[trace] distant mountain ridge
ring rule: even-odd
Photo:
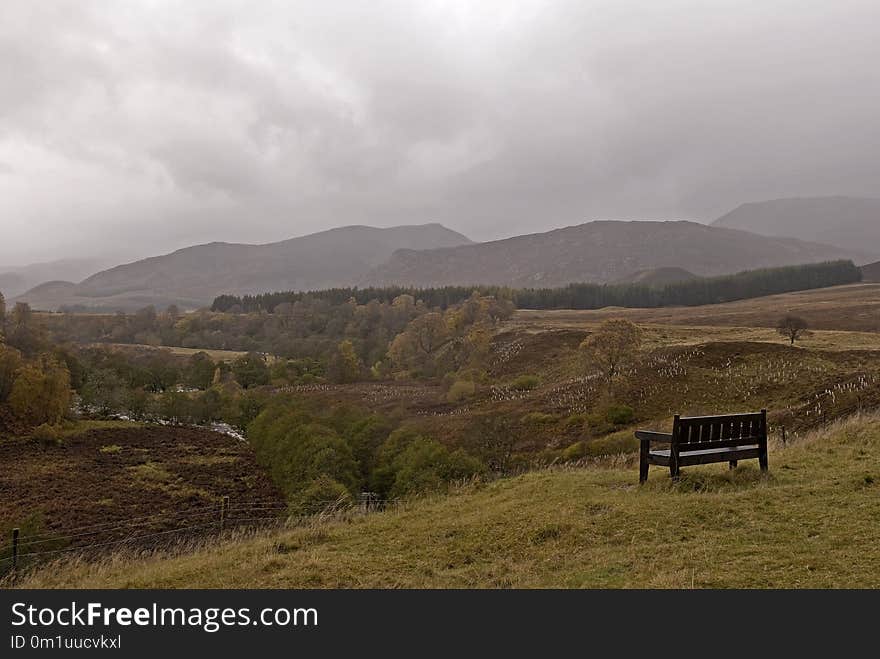
[[[880,199],[839,196],[779,199],[744,204],[713,222],[712,226],[746,230],[769,236],[786,236],[869,253],[877,260],[880,256]]]
[[[18,298],[40,309],[57,309],[61,307],[132,310],[151,304],[161,307],[176,304],[184,308],[196,308],[210,304],[217,295],[223,293],[247,294],[275,290],[305,290],[347,285],[389,258],[399,248],[424,249],[470,244],[469,238],[438,224],[426,224],[383,228],[360,226],[342,227],[279,242],[259,245],[222,243],[198,245],[101,271],[73,286],[68,282],[53,282],[29,291]]]
[[[861,269],[863,277],[863,281],[868,282],[880,282],[880,262],[874,262],[874,263],[863,265]]]
[[[770,238],[745,231],[714,227],[687,221],[606,221],[602,220],[536,234],[524,235],[497,241],[423,251],[399,250],[384,264],[374,269],[360,283],[364,285],[400,285],[425,286],[490,284],[520,287],[555,287],[574,282],[612,283],[641,270],[676,267],[698,276],[715,276],[751,269],[842,259],[864,260],[868,256],[862,252],[786,238]]]
[[[6,297],[11,299],[44,282],[63,280],[78,282],[99,270],[107,267],[112,263],[106,259],[64,259],[54,261],[30,264],[25,266],[5,267],[0,263],[0,289]]]

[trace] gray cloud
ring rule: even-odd
[[[875,34],[880,8],[874,1],[741,0],[600,1],[376,1],[367,3],[214,1],[6,0],[0,22],[0,264],[77,255],[114,255],[131,258],[208,240],[270,241],[348,223],[390,224],[439,221],[481,240],[600,218],[712,219],[743,201],[795,195],[842,194],[876,195],[879,181],[877,116],[880,112],[880,46]]]

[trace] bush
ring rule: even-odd
[[[540,379],[534,375],[521,375],[514,380],[510,385],[510,388],[517,391],[528,391],[534,389],[540,385]]]
[[[299,495],[295,497],[292,506],[292,512],[303,514],[314,514],[319,513],[337,502],[342,503],[351,502],[352,496],[348,489],[341,483],[323,473],[311,482]]]
[[[562,460],[569,461],[577,460],[581,458],[586,454],[584,441],[580,441],[569,446],[562,451]]]
[[[608,422],[617,425],[625,425],[632,422],[634,420],[635,414],[633,408],[629,406],[621,404],[609,406],[606,410],[605,417]]]
[[[61,446],[63,439],[62,429],[57,425],[53,425],[44,423],[34,429],[31,434],[32,439],[38,441],[45,446]]]
[[[473,396],[475,393],[476,388],[474,382],[463,380],[458,380],[451,385],[447,394],[447,401],[451,403],[459,403]]]
[[[400,453],[395,462],[395,478],[389,494],[393,498],[412,493],[422,493],[439,490],[451,481],[470,477],[481,472],[483,468],[479,460],[468,455],[461,449],[450,452],[439,442],[423,437],[419,437]]]
[[[485,470],[482,462],[459,449],[451,452],[439,442],[419,434],[411,429],[398,429],[390,434],[379,450],[376,468],[371,482],[372,490],[395,497],[411,493],[420,493],[440,489],[450,481],[469,477]]]
[[[521,418],[522,423],[526,425],[533,426],[548,425],[553,423],[556,421],[556,417],[551,414],[539,412],[530,412]]]
[[[596,439],[586,443],[584,447],[584,454],[593,457],[624,454],[633,452],[639,450],[639,444],[631,432],[627,430],[614,433],[600,439]]]

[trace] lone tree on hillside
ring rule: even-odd
[[[796,341],[810,334],[807,323],[802,317],[789,314],[781,318],[777,325],[777,331],[780,335],[784,336],[790,340],[790,343],[793,347]]]
[[[598,363],[609,381],[613,380],[627,364],[635,361],[641,346],[642,336],[641,330],[630,321],[622,319],[609,319],[602,323],[596,332],[589,336],[581,343],[580,348],[590,359]]]

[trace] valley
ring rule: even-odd
[[[8,470],[0,480],[0,491],[11,504],[0,516],[0,533],[16,524],[63,558],[63,567],[34,571],[28,585],[216,586],[221,583],[195,574],[235,553],[253,562],[268,561],[264,577],[233,573],[224,583],[233,587],[380,586],[395,582],[409,586],[624,586],[645,582],[655,585],[742,585],[735,572],[699,573],[679,560],[664,568],[614,554],[619,533],[641,535],[639,515],[656,518],[672,500],[706,523],[702,510],[770,492],[782,504],[799,488],[817,488],[811,457],[827,440],[844,455],[865,451],[856,463],[840,457],[835,467],[844,479],[866,481],[844,497],[861,495],[880,455],[874,438],[853,445],[847,436],[875,438],[874,410],[880,410],[880,335],[869,322],[878,316],[880,285],[857,284],[700,307],[582,311],[520,309],[492,324],[487,350],[445,377],[412,375],[339,382],[290,370],[291,361],[274,355],[264,383],[243,389],[234,381],[181,393],[147,394],[144,411],[135,414],[122,397],[113,412],[135,418],[126,422],[79,420],[50,441],[27,437],[0,442]],[[686,481],[672,486],[660,468],[644,493],[636,488],[634,428],[668,429],[673,414],[693,415],[754,410],[768,408],[772,443],[770,480],[762,479],[751,464],[729,473],[712,466],[688,468]],[[117,361],[181,369],[168,383],[189,381],[186,373],[207,358],[216,372],[238,373],[250,353],[116,344],[88,347]],[[610,318],[630,318],[642,332],[638,354],[610,384],[602,380],[581,347]],[[449,567],[417,575],[374,557],[369,568],[351,563],[365,541],[384,549],[423,541],[425,533],[453,534],[440,550]],[[226,537],[222,550],[200,545],[200,532],[213,538],[223,496],[256,510],[281,531],[257,531],[253,539]],[[284,462],[288,437],[321,437],[337,455],[333,464]],[[526,512],[513,537],[467,526],[482,515],[509,516],[510,504]],[[805,315],[814,329],[793,346],[772,327],[782,309]],[[226,422],[247,431],[248,443],[185,425],[194,413]],[[365,490],[395,502],[392,510],[359,515],[352,493]],[[333,500],[343,507],[297,530],[283,530],[285,518],[322,511]],[[114,571],[131,550],[157,553],[132,576]],[[499,552],[499,561],[457,559],[485,541]],[[306,552],[315,569],[299,572],[284,555]],[[828,584],[829,571],[799,575],[797,584]],[[410,549],[413,564],[437,561],[437,553]],[[576,572],[560,552],[573,552],[589,570]],[[794,529],[778,527],[777,543],[796,542]],[[778,513],[770,509],[740,523],[761,524]],[[695,543],[726,543],[725,534],[708,533]],[[807,519],[822,512],[820,498],[802,510]],[[770,567],[772,584],[794,577]],[[534,561],[553,561],[558,567],[534,572]],[[536,487],[548,493],[538,501],[527,494]],[[65,559],[68,552],[87,559],[84,564]],[[327,566],[327,550],[341,562]],[[334,480],[311,479],[322,470]],[[621,511],[606,521],[605,509]],[[840,583],[861,574],[850,570]],[[404,453],[387,453],[399,444]]]

